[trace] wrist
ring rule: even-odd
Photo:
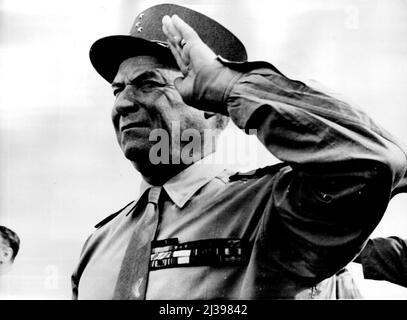
[[[223,65],[218,58],[213,63],[207,64],[200,68],[196,75],[193,87],[192,102],[201,109],[207,111],[228,115],[227,106],[227,98],[233,85],[241,75],[241,73],[233,70]]]

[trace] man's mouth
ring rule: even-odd
[[[143,128],[147,128],[148,126],[148,124],[144,122],[133,122],[121,126],[120,131],[122,132],[128,129]]]

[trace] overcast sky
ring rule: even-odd
[[[64,0],[1,0],[0,5],[0,164],[0,223],[16,230],[22,239],[22,246],[13,271],[6,280],[11,296],[23,299],[35,298],[70,299],[70,275],[77,261],[83,243],[97,222],[124,206],[138,195],[139,176],[124,158],[115,140],[110,114],[113,98],[109,84],[94,71],[88,59],[89,48],[96,39],[108,35],[128,33],[135,17],[142,10],[160,1]],[[234,0],[188,1],[175,1],[211,16],[233,31],[246,45],[250,60],[268,60],[289,77],[322,87],[366,110],[373,118],[407,145],[407,2],[403,0],[279,0]],[[230,164],[247,169],[274,163],[275,159],[266,153],[253,137],[249,138],[232,126],[223,135],[221,144],[234,159]],[[407,236],[407,195],[399,195],[392,201],[382,222],[374,232],[374,236]],[[407,289],[386,283],[362,280],[361,269],[352,264],[351,268],[364,295],[369,298],[407,298]]]

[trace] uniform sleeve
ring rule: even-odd
[[[397,237],[390,237],[386,238],[376,238],[369,240],[366,246],[356,261],[362,265],[364,277],[367,279],[380,280],[385,280],[401,286],[407,287],[407,241]]]
[[[194,86],[193,100],[200,108],[229,115],[237,126],[249,133],[256,134],[261,143],[276,157],[288,164],[289,168],[272,177],[273,185],[269,196],[268,215],[263,222],[265,243],[269,246],[274,262],[290,273],[303,278],[318,281],[334,274],[355,258],[380,220],[385,211],[392,192],[405,174],[407,165],[406,154],[392,136],[373,122],[365,113],[337,99],[314,89],[299,81],[289,79],[270,64],[264,62],[244,63],[231,63],[221,60],[223,65],[203,68],[198,74]]]

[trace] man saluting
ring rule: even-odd
[[[129,36],[113,36],[100,39],[93,44],[90,53],[92,64],[102,77],[111,83],[115,97],[112,118],[118,142],[125,156],[143,176],[139,198],[100,223],[84,245],[78,266],[72,277],[74,299],[196,299],[335,298],[334,275],[357,256],[384,213],[391,195],[406,172],[406,155],[392,137],[378,126],[364,113],[301,82],[289,79],[268,62],[248,62],[244,46],[232,33],[213,20],[195,11],[175,5],[164,4],[148,8],[137,17]],[[262,143],[281,163],[245,174],[235,173],[211,163],[210,159],[215,149],[211,141],[205,139],[205,131],[223,129],[230,118],[241,130],[254,132]],[[173,137],[174,129],[182,135],[200,135],[201,147],[190,148],[186,139],[177,144]],[[169,161],[157,161],[156,144],[161,143],[161,153],[169,152]],[[157,139],[158,133],[168,133],[167,147]]]

